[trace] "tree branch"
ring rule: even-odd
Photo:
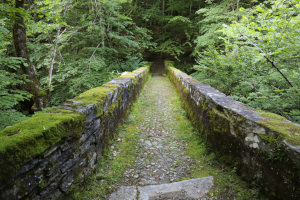
[[[65,29],[61,34],[61,27],[63,26],[59,25],[54,46],[54,49],[52,55],[50,67],[49,72],[49,79],[48,86],[49,92],[50,92],[52,80],[53,68],[55,60],[57,50],[58,42],[63,33],[67,30]],[[65,16],[70,3],[70,0],[68,0],[68,1],[65,6],[63,14],[63,19]]]
[[[94,57],[94,55],[99,47],[102,43],[102,40],[96,47],[91,56],[89,59],[89,62],[88,67],[90,73],[90,66],[92,57]]]
[[[262,53],[264,57],[267,61],[268,62],[272,65],[272,67],[276,69],[276,71],[278,71],[281,75],[292,88],[293,86],[293,85],[283,73],[282,73],[273,60],[271,60],[261,48],[254,43],[244,34],[237,28],[240,34],[245,38],[246,38],[247,41],[261,52],[261,55]]]

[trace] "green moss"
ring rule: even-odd
[[[116,85],[112,83],[105,83],[105,84],[101,86],[103,87],[109,87],[116,88],[120,88],[120,86],[118,85]]]
[[[203,107],[204,105],[205,109],[208,109],[208,113],[210,117],[210,122],[211,124],[212,122],[214,131],[221,133],[230,133],[230,124],[233,126],[237,125],[238,127],[244,120],[245,122],[246,118],[242,116],[236,115],[234,115],[232,111],[228,110],[224,111],[224,112],[214,108],[215,109],[209,109],[205,106],[206,104],[207,103],[203,103]]]
[[[216,110],[211,110],[208,112],[210,117],[211,128],[212,128],[214,133],[229,133],[230,131],[229,127],[229,123],[231,123],[231,119],[230,118],[226,116],[222,113]],[[209,131],[207,130],[205,131],[209,133]]]
[[[103,109],[105,101],[108,99],[110,94],[114,93],[116,89],[112,87],[96,87],[98,88],[94,88],[83,93],[77,97],[71,100],[74,101],[79,101],[82,103],[79,105],[86,105],[93,104],[95,109],[96,109],[96,116],[98,117],[102,116],[103,112]]]
[[[45,185],[45,181],[43,179],[39,184],[38,186],[41,188],[43,188]]]
[[[167,61],[165,61],[165,65],[168,69],[168,67],[173,67],[174,66],[174,62],[172,61],[165,60]],[[175,67],[174,69],[176,69]]]
[[[190,91],[184,87],[183,88],[183,93],[184,91],[185,95],[189,95],[190,93]]]
[[[133,73],[129,73],[121,76],[117,79],[131,78],[133,79],[133,83],[131,84],[136,85],[138,84],[138,78],[136,77],[134,72],[131,72]]]
[[[78,114],[78,112],[73,110],[69,110],[57,107],[52,107],[44,109],[42,112],[39,113],[54,113],[69,114]]]
[[[103,117],[112,116],[115,111],[119,106],[122,101],[122,98],[120,97],[119,96],[118,100],[116,100],[113,104],[109,106],[108,110],[104,113]]]
[[[18,195],[23,196],[28,190],[28,186],[23,183],[18,182],[20,183],[18,183],[19,188]]]
[[[87,91],[74,98],[73,100],[77,101],[81,101],[83,103],[81,103],[82,105],[93,104],[103,104],[104,100],[110,95],[108,94],[114,92],[114,89],[112,88],[100,87],[96,87],[98,88],[94,88]]]
[[[283,135],[278,138],[281,140],[285,139],[288,142],[294,145],[300,145],[300,127],[295,124],[288,121],[285,118],[280,116],[273,113],[263,112],[258,112],[256,114],[265,118],[266,119],[258,121],[258,123],[265,126],[271,130],[275,131]]]
[[[283,139],[278,136],[277,137],[273,135],[265,134],[258,134],[259,136],[265,143],[270,144],[274,146],[278,146],[279,145],[279,141]]]
[[[46,96],[47,95],[47,91],[42,89],[40,89],[37,94],[38,97]]]
[[[221,112],[216,109],[212,109],[211,111],[212,115],[217,115],[225,119],[229,120],[229,119],[225,114]]]
[[[127,78],[131,78],[135,79],[135,75],[131,73],[129,73],[124,75],[123,75],[118,78],[118,79]]]
[[[83,124],[85,120],[85,116],[79,113],[62,109],[54,108],[36,114],[26,120],[0,131],[0,154],[4,154],[4,158],[0,164],[0,171],[2,176],[0,178],[1,181],[7,181],[5,179],[17,171],[22,163],[37,156],[42,154],[47,149],[61,141],[63,139],[69,137],[79,137],[83,131]]]
[[[185,75],[185,78],[190,79],[192,79],[192,77],[188,75]]]
[[[83,172],[79,172],[75,177],[74,179],[74,183],[78,183],[81,182],[83,175],[84,177]]]
[[[74,175],[74,180],[72,184],[68,189],[66,193],[68,194],[72,194],[74,191],[78,190],[79,186],[79,185],[82,181],[84,175],[82,170],[81,168],[77,168],[76,171],[73,171]],[[70,199],[68,195],[64,197],[67,199]]]

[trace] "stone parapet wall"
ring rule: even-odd
[[[253,181],[259,185],[267,196],[271,199],[300,199],[300,125],[293,123],[280,116],[274,114],[256,110],[227,96],[208,85],[202,84],[188,75],[173,67],[172,62],[166,61],[166,65],[169,78],[174,84],[192,121],[199,130],[202,135],[207,138],[212,150],[216,152],[220,159],[238,168],[238,173],[248,181]]]
[[[63,196],[72,190],[88,176],[92,173],[96,163],[101,161],[102,153],[108,142],[113,136],[114,130],[125,115],[130,105],[140,91],[147,78],[149,67],[148,65],[129,73],[125,73],[118,78],[107,83],[102,86],[89,90],[57,107],[50,108],[36,114],[32,117],[24,121],[0,131],[0,199],[6,200],[25,199],[55,199]]]

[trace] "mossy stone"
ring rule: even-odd
[[[103,86],[95,88],[94,88],[87,91],[74,98],[73,100],[77,101],[81,101],[82,102],[81,105],[96,104],[103,104],[105,99],[110,95],[108,94],[114,92],[114,90],[113,88],[101,87]]]
[[[0,170],[1,174],[0,181],[9,181],[8,177],[12,176],[20,167],[24,162],[42,154],[47,149],[60,142],[63,138],[74,137],[78,138],[83,132],[82,128],[85,120],[85,116],[79,113],[72,111],[54,108],[46,111],[40,112],[25,120],[11,127],[6,128],[0,132],[0,154],[3,155],[3,159],[0,164]]]
[[[265,126],[271,130],[272,130],[281,134],[282,134],[282,137],[279,137],[279,139],[283,139],[290,143],[290,144],[299,146],[300,144],[300,127],[295,124],[288,121],[283,117],[275,114],[261,111],[262,112],[257,112],[256,114],[265,118],[266,119],[258,121],[258,123]]]

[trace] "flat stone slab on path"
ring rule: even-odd
[[[108,199],[111,200],[136,200],[137,198],[137,187],[135,186],[121,186],[119,190],[111,195]]]
[[[201,199],[205,194],[209,192],[213,185],[213,177],[209,176],[211,177],[207,177],[187,180],[172,183],[157,185],[150,185],[141,187],[129,186],[123,186],[116,192],[111,195],[107,200],[157,200],[155,199],[174,200],[188,200],[186,199],[192,200]]]

